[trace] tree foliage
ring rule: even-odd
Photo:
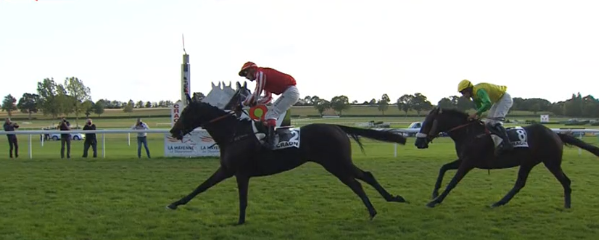
[[[43,113],[45,115],[50,115],[55,118],[60,114],[59,106],[61,106],[59,97],[58,99],[57,85],[53,78],[47,78],[42,81],[37,83],[37,92],[39,96],[38,107]]]
[[[106,105],[106,101],[101,99],[100,98],[93,106],[93,113],[97,114],[99,116],[104,113],[104,110]]]
[[[340,95],[340,96],[334,96],[330,102],[331,108],[339,114],[339,116],[341,116],[343,111],[348,109],[350,108],[349,99],[348,97],[344,95]]]
[[[24,93],[20,99],[19,100],[16,107],[23,113],[27,113],[28,114],[28,118],[31,119],[32,117],[32,113],[37,113],[39,109],[38,110],[39,99],[39,95],[30,93]]]
[[[10,94],[8,94],[8,95],[4,97],[1,108],[4,111],[6,111],[9,117],[12,117],[12,112],[17,110],[16,102],[17,100]]]
[[[377,104],[378,106],[378,110],[382,112],[382,115],[384,115],[384,112],[388,110],[389,102],[390,104],[390,99],[388,95],[387,94],[383,94],[381,98],[378,102]]]
[[[69,113],[74,113],[76,118],[76,125],[78,125],[79,114],[86,112],[90,109],[93,102],[91,102],[90,88],[85,86],[82,80],[75,77],[65,78],[64,85],[65,101],[64,110],[63,110],[66,116]]]
[[[173,105],[173,100],[162,100],[154,102],[139,100],[135,103],[133,100],[125,101],[105,99],[100,99],[93,103],[90,89],[84,85],[83,81],[75,77],[68,77],[62,84],[55,82],[53,78],[46,78],[37,83],[36,93],[24,93],[17,103],[13,96],[8,102],[6,95],[2,105],[2,110],[9,112],[9,116],[17,109],[23,113],[31,114],[41,111],[44,115],[56,118],[61,115],[67,116],[74,113],[77,119],[82,112],[87,116],[94,114],[101,116],[106,109],[121,109],[125,112],[130,113],[136,108],[164,108]],[[329,100],[313,95],[304,96],[294,106],[313,106],[321,116],[328,110],[333,109],[339,116],[353,105],[376,106],[382,115],[386,114],[390,107],[395,107],[406,114],[412,110],[416,111],[419,115],[431,109],[433,105],[424,94],[420,93],[404,94],[392,102],[388,94],[384,94],[379,98],[363,101],[356,99],[351,100],[345,95],[336,96]],[[599,118],[599,100],[591,95],[583,96],[579,93],[573,95],[569,99],[553,103],[545,99],[537,98],[513,98],[513,105],[510,111],[529,111],[535,114],[543,114],[552,113],[559,116],[593,118]],[[472,110],[474,106],[471,100],[453,95],[441,99],[435,105],[445,108],[453,108],[465,111]],[[202,100],[205,96],[202,92],[194,92],[193,99]]]
[[[317,101],[313,103],[315,108],[322,117],[324,112],[325,111],[331,107],[331,103],[328,101],[324,99],[318,99],[319,100],[315,100]]]

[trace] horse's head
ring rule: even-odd
[[[245,82],[242,86],[238,81],[237,84],[237,89],[229,101],[224,107],[223,109],[228,110],[236,111],[240,110],[238,109],[242,101],[244,101],[250,94],[251,96],[251,92],[247,87],[247,82]]]
[[[216,86],[213,82],[212,84],[212,88],[205,97],[202,101],[207,103],[213,106],[215,106],[221,109],[223,109],[225,105],[229,100],[235,93],[235,89],[234,91],[232,87],[231,89],[231,83],[229,83],[228,87],[223,81],[221,87],[221,82],[219,82]]]
[[[442,132],[450,132],[455,128],[461,126],[465,126],[468,122],[468,114],[454,109],[444,109],[436,107],[428,113],[424,121],[420,130],[416,135],[415,146],[420,149],[428,148],[428,143],[438,136]]]
[[[195,129],[199,127],[204,127],[223,119],[227,117],[232,117],[229,112],[221,109],[206,102],[198,101],[194,99],[192,100],[190,96],[186,93],[187,100],[189,103],[181,112],[179,117],[170,131],[172,137],[181,140],[187,134],[191,132]]]

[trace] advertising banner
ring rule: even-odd
[[[200,157],[213,156],[218,157],[220,154],[220,150],[218,146],[214,141],[207,131],[203,130],[196,130],[185,136],[182,140],[178,140],[171,137],[170,134],[165,134],[164,151],[166,157]]]

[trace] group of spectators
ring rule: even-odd
[[[95,133],[85,133],[84,148],[82,157],[87,158],[90,147],[92,148],[94,158],[97,158],[97,141]],[[65,149],[67,159],[70,159],[71,143],[71,134],[69,133],[61,134],[60,140],[61,142],[61,148],[60,152],[61,158],[65,158]],[[16,134],[6,134],[9,144],[9,158],[18,158],[18,143]],[[144,146],[148,158],[150,158],[150,152],[147,143],[147,133],[138,133],[137,138],[137,154],[138,158],[141,158],[141,147]],[[6,118],[3,126],[5,132],[14,131],[19,128],[18,124],[10,120],[10,118]],[[56,128],[62,131],[71,131],[70,122],[63,117]],[[138,118],[135,125],[131,128],[134,130],[146,130],[150,128],[139,118]],[[96,130],[96,125],[92,123],[92,118],[88,118],[82,130]]]

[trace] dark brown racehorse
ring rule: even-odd
[[[263,149],[256,139],[251,120],[239,120],[232,112],[220,109],[209,104],[188,99],[189,105],[185,107],[177,121],[170,131],[172,137],[180,139],[198,127],[205,129],[219,146],[220,150],[220,166],[212,176],[202,183],[190,194],[168,205],[168,209],[175,209],[180,205],[186,204],[196,196],[222,181],[233,176],[236,177],[239,193],[239,224],[244,224],[246,212],[249,180],[253,177],[272,175],[293,169],[309,161],[320,164],[358,195],[367,208],[372,219],[377,213],[357,179],[364,181],[375,188],[387,202],[406,202],[402,196],[393,196],[382,187],[371,173],[362,170],[353,164],[351,154],[350,135],[361,147],[360,136],[382,141],[397,143],[405,145],[407,138],[391,132],[349,127],[340,125],[320,124],[312,124],[301,127],[299,135],[299,148],[294,147],[270,151]]]
[[[525,185],[528,176],[533,167],[542,162],[561,184],[564,190],[565,208],[571,208],[571,182],[561,168],[563,149],[564,144],[577,146],[599,156],[599,149],[570,135],[555,132],[541,124],[534,124],[518,129],[512,129],[507,132],[515,131],[507,135],[514,135],[516,130],[528,144],[528,147],[516,147],[512,150],[496,157],[494,153],[494,143],[484,123],[480,121],[469,121],[466,113],[452,109],[435,108],[429,112],[415,142],[416,147],[420,149],[428,148],[428,144],[442,132],[447,133],[455,143],[455,147],[458,159],[441,167],[433,192],[433,200],[426,205],[431,208],[443,201],[449,193],[468,172],[474,168],[485,169],[502,169],[520,166],[518,177],[514,186],[502,199],[490,206],[495,207],[507,204]],[[455,175],[442,193],[438,194],[445,171],[458,169]]]

